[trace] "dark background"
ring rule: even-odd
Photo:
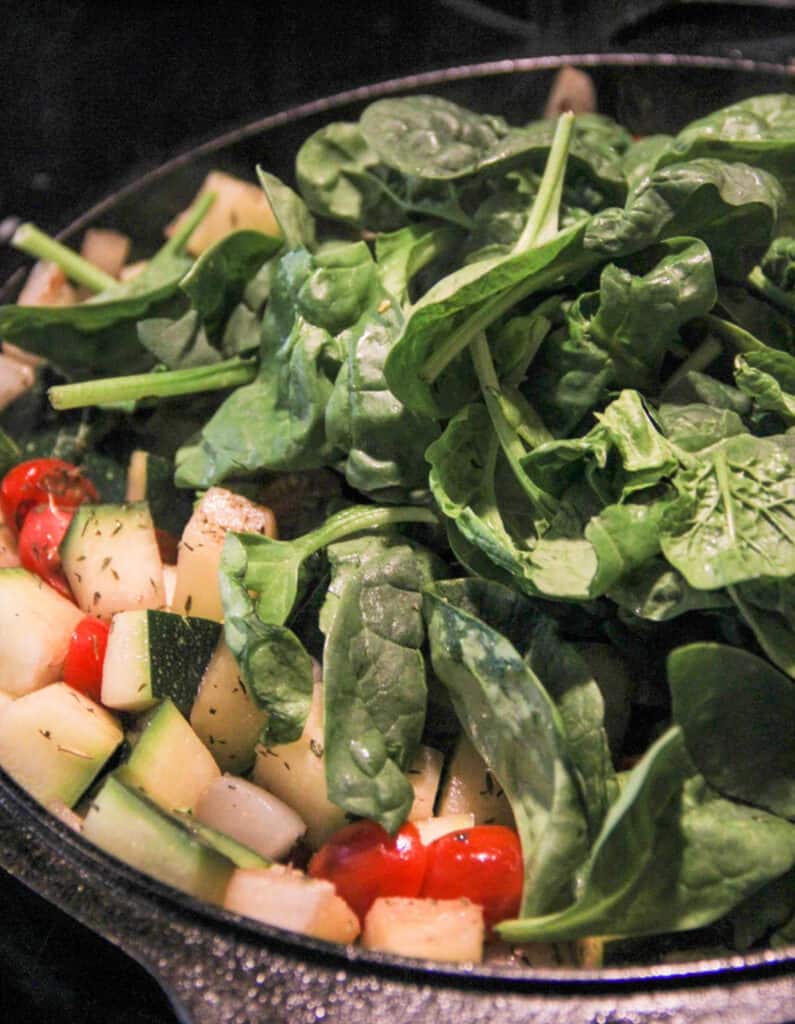
[[[743,3],[666,3],[661,0],[548,0],[544,4],[503,0],[403,0],[392,2],[239,3],[127,4],[72,2],[18,4],[0,0],[0,278],[21,259],[2,243],[20,217],[54,231],[97,198],[167,157],[234,125],[343,89],[433,68],[514,56],[623,50],[693,52],[788,61],[795,52],[795,10],[792,3],[771,0]],[[4,875],[0,880],[0,1021],[36,1024],[60,1020],[92,1024],[162,1024],[176,1020],[158,988],[135,964]]]

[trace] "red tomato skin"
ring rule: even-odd
[[[19,536],[18,548],[20,560],[23,567],[38,575],[47,583],[66,597],[73,600],[70,588],[62,569],[59,546],[74,515],[76,508],[62,508],[55,505],[40,505],[28,512]]]
[[[441,836],[428,846],[428,863],[420,895],[427,898],[440,899],[466,898],[483,907],[485,924],[488,929],[501,920],[518,916],[523,883],[523,862],[520,842],[516,832],[504,826],[494,825],[479,825]]]
[[[416,897],[421,890],[427,859],[427,848],[422,844],[416,827],[409,822],[405,823],[394,836],[390,836],[379,824],[369,821],[358,821],[342,828],[331,837],[310,860],[308,870],[310,876],[329,880],[334,884],[338,894],[348,903],[362,922],[373,901],[379,897],[395,896]]]
[[[110,625],[93,616],[86,616],[73,631],[63,668],[63,681],[99,703],[101,692],[102,672]]]
[[[20,531],[29,511],[38,505],[51,504],[66,508],[73,508],[85,502],[95,502],[100,499],[92,482],[73,464],[57,458],[38,458],[20,463],[9,471],[0,483],[0,509],[7,524],[15,530]]]

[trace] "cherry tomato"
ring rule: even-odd
[[[344,827],[332,836],[311,859],[308,868],[310,876],[329,880],[362,921],[374,900],[379,897],[392,896],[415,897],[419,894],[425,872],[427,853],[414,824],[405,823],[394,836],[390,836],[380,825],[370,821],[359,821]]]
[[[36,506],[45,504],[68,508],[73,508],[85,502],[99,500],[99,496],[92,482],[75,465],[56,458],[38,458],[18,464],[7,473],[0,484],[0,508],[7,524],[16,530],[20,530],[29,511]]]
[[[523,863],[520,843],[517,833],[509,828],[497,825],[481,825],[449,833],[438,838],[428,846],[428,864],[420,896],[438,899],[467,898],[483,907],[485,924],[489,928],[500,920],[518,916],[523,882]]]
[[[20,561],[25,568],[38,575],[46,582],[65,596],[72,599],[71,590],[62,569],[59,546],[75,512],[75,508],[64,508],[54,505],[39,505],[28,512],[19,535],[18,545]]]
[[[72,634],[63,667],[63,681],[96,701],[100,700],[102,672],[110,625],[93,616],[86,616],[77,626]]]

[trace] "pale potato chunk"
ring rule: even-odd
[[[223,621],[223,610],[218,579],[222,548],[227,531],[254,533],[276,537],[276,522],[272,512],[267,508],[223,488],[211,487],[203,496],[185,527],[179,545],[177,565],[177,579],[172,600],[174,612]]]
[[[332,942],[351,944],[359,934],[359,924],[356,916],[344,900],[336,894],[334,886],[325,880],[313,879],[294,869],[279,865],[263,869],[237,869],[228,884],[224,901],[225,909],[262,921],[268,924]]]
[[[118,278],[129,257],[131,242],[129,237],[112,229],[88,228],[85,233],[81,246],[81,256],[89,262],[96,266],[112,277]]]
[[[0,641],[2,652],[0,659],[0,688],[17,697],[56,681],[60,676],[72,633],[85,613],[39,578],[23,569],[4,568],[0,570]]]
[[[212,171],[208,175],[193,202],[208,192],[215,192],[216,198],[208,213],[190,237],[186,248],[191,255],[197,256],[231,232],[244,229],[258,230],[265,234],[279,237],[281,233],[265,193],[259,185],[247,182],[220,171]],[[178,216],[167,228],[167,235],[173,234],[194,204]]]
[[[12,530],[0,519],[0,568],[15,568],[21,566],[16,539]]]
[[[77,292],[68,281],[62,269],[55,264],[47,261],[39,261],[33,266],[23,287],[17,299],[17,304],[32,306],[66,306],[75,304],[77,300]]]
[[[11,354],[4,352],[0,355],[0,410],[5,408],[28,390],[33,384],[35,377],[34,369],[29,361],[18,358]],[[0,552],[2,547],[2,538],[0,538]]]
[[[103,707],[63,683],[55,683],[17,698],[0,716],[0,766],[38,801],[47,806],[56,800],[71,808],[96,776],[124,738],[117,719]]]
[[[472,828],[475,824],[474,814],[470,813],[460,813],[438,816],[414,821],[413,823],[418,830],[421,842],[426,846],[442,836],[447,834]]]
[[[408,818],[413,821],[430,817],[433,813],[439,782],[444,761],[443,754],[438,750],[421,744],[407,773],[415,794],[413,803]]]
[[[316,849],[335,831],[346,823],[345,812],[328,799],[325,774],[322,684],[316,683],[312,703],[303,733],[297,741],[268,748],[258,747],[253,776],[254,782],[273,793],[296,811],[307,825],[306,839],[311,848]]]
[[[194,816],[202,823],[230,836],[238,842],[258,853],[267,860],[280,860],[285,858],[306,830],[305,824],[295,811],[263,788],[237,776],[226,774],[211,782],[202,792],[194,808]]]
[[[477,824],[499,824],[514,828],[514,820],[510,805],[497,779],[488,768],[467,736],[463,733],[457,744],[449,766],[438,808],[439,815],[445,815],[472,812]]]
[[[0,716],[5,709],[11,705],[15,698],[11,694],[4,690],[0,690]]]
[[[238,665],[231,651],[221,638],[204,674],[190,714],[191,725],[213,755],[222,770],[240,774],[248,770],[254,761],[257,742],[266,720],[266,713],[257,707],[247,693]]]
[[[395,897],[382,897],[375,900],[365,918],[362,943],[366,949],[378,950],[403,956],[459,963],[479,963],[483,958],[484,924],[482,908],[466,899],[441,900]]]

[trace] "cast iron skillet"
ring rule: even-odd
[[[149,970],[165,990],[180,1021],[201,1024],[267,1022],[370,1024],[375,1018],[402,1024],[461,1024],[539,1022],[546,1024],[780,1024],[795,1020],[795,948],[726,958],[589,971],[563,967],[523,969],[496,965],[466,969],[330,945],[241,918],[192,899],[104,855],[46,812],[0,771],[0,866],[52,903],[116,945]],[[638,134],[670,130],[708,111],[754,93],[795,90],[795,69],[752,61],[672,55],[620,54],[515,59],[425,73],[346,92],[267,117],[204,144],[117,190],[70,225],[61,237],[70,238],[94,222],[129,232],[147,252],[158,244],[162,224],[187,203],[210,168],[217,167],[250,176],[257,161],[290,181],[293,156],[301,140],[327,120],[355,118],[365,102],[387,94],[431,91],[483,111],[500,112],[514,122],[540,115],[554,72],[566,63],[588,68],[595,78],[602,112],[612,114]],[[11,301],[21,281],[21,270],[0,291],[0,301]]]

